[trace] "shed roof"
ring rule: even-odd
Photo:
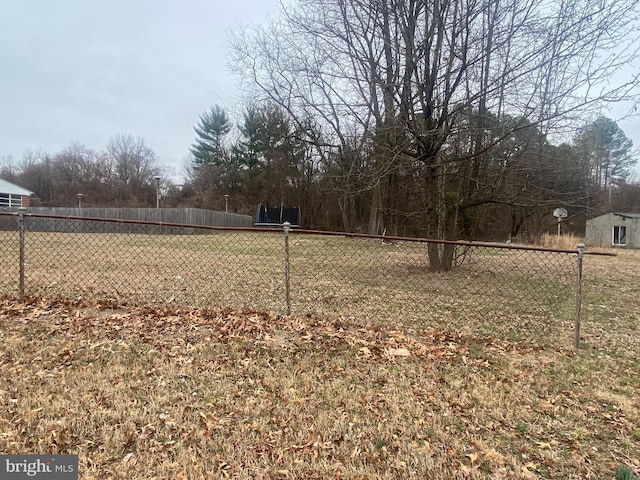
[[[631,218],[640,219],[640,213],[625,213],[613,212],[614,215],[619,216],[626,218]]]
[[[0,179],[0,193],[6,194],[19,195],[24,195],[28,196],[33,194],[33,192],[18,186],[7,181],[3,179]]]

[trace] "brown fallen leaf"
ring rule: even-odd
[[[367,358],[371,357],[372,354],[369,348],[367,347],[361,347],[359,350],[362,355],[366,358]]]
[[[538,403],[537,408],[537,409],[543,413],[553,413],[555,408],[554,404],[548,401],[542,401]]]
[[[404,348],[390,348],[386,350],[386,353],[391,356],[411,357],[411,353],[408,349]]]
[[[538,478],[537,474],[530,470],[535,470],[537,467],[537,465],[531,462],[530,462],[525,465],[521,467],[522,478],[534,480],[537,480]]]

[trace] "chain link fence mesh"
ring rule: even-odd
[[[0,293],[4,295],[18,295],[20,266],[19,245],[20,239],[17,218],[15,215],[6,215],[0,215]]]
[[[426,242],[409,239],[372,237],[293,230],[289,237],[290,299],[286,296],[285,269],[285,236],[282,229],[231,229],[106,220],[69,218],[24,214],[24,295],[94,300],[106,304],[135,305],[219,306],[270,311],[300,315],[317,315],[360,318],[369,321],[397,319],[470,328],[485,331],[523,330],[516,323],[531,321],[529,328],[544,330],[559,322],[565,331],[570,330],[575,310],[576,274],[576,252],[459,242],[448,246],[454,250],[451,270],[435,272],[430,269]],[[20,239],[18,214],[0,214],[0,250],[1,254],[0,295],[11,296],[20,295]]]

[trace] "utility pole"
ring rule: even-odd
[[[162,178],[161,176],[157,175],[153,177],[156,183],[156,208],[159,209],[160,207],[160,182]]]

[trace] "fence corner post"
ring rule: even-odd
[[[580,326],[581,318],[580,320],[581,306],[581,285],[583,261],[585,248],[585,244],[579,243],[577,246],[577,252],[576,287],[576,291],[575,295],[576,299],[575,313],[574,334],[574,347],[579,350],[580,347]]]
[[[286,221],[282,225],[284,231],[285,245],[285,285],[286,307],[286,314],[291,316],[290,282],[290,268],[289,245],[289,235],[291,230],[291,226],[290,222]]]
[[[25,281],[25,223],[24,214],[27,210],[26,207],[19,207],[18,210],[19,241],[19,296],[21,301],[25,300],[24,299]]]

